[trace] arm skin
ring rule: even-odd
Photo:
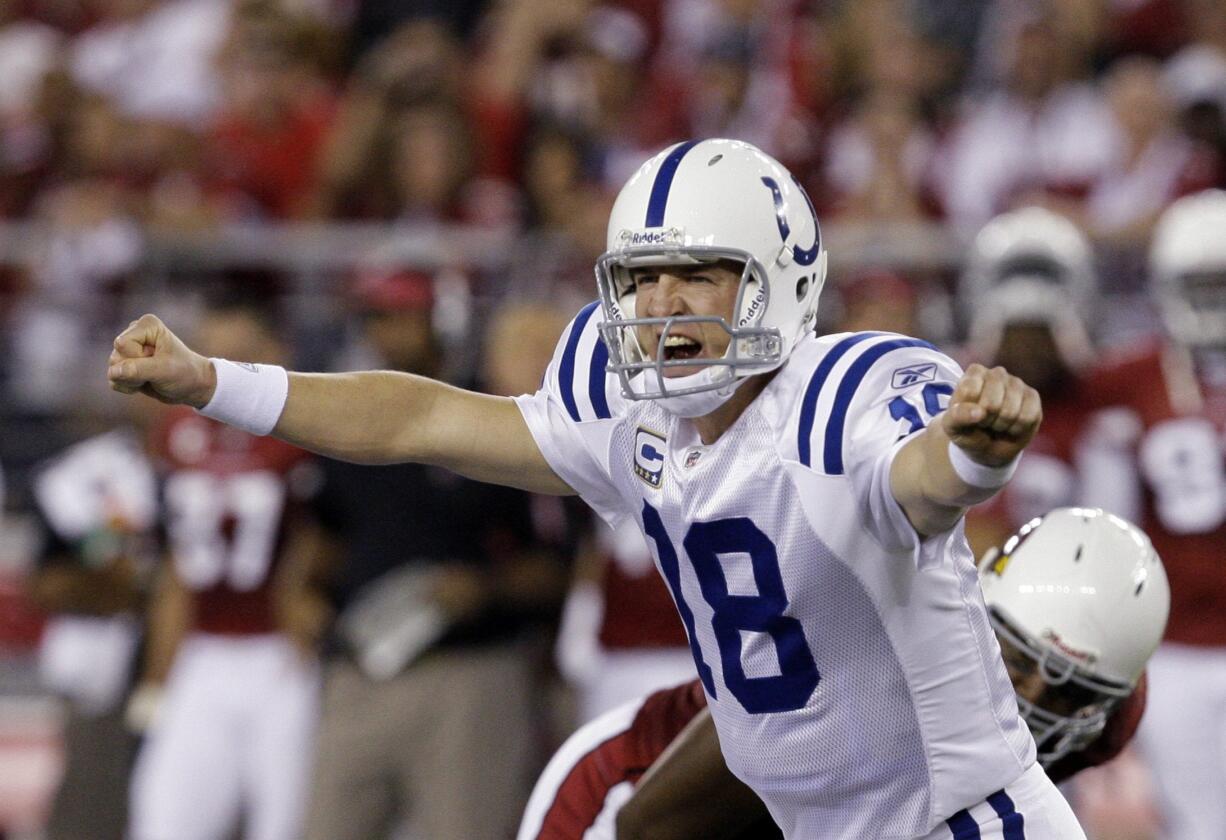
[[[618,840],[723,840],[741,837],[751,827],[756,828],[763,819],[773,828],[769,814],[759,798],[726,768],[709,710],[703,710],[686,727],[652,765],[636,787],[634,794],[618,813],[616,825]],[[755,831],[754,837],[770,836]]]
[[[918,533],[927,536],[952,528],[969,507],[990,498],[1001,488],[982,488],[969,485],[958,476],[950,461],[948,447],[951,442],[962,449],[971,460],[986,466],[1002,466],[1018,457],[1037,431],[1042,419],[1041,401],[1037,392],[1001,367],[988,369],[972,363],[958,382],[947,410],[899,451],[891,467],[890,479],[893,495]]]
[[[386,371],[333,374],[290,374],[288,400],[272,434],[300,447],[338,459],[369,464],[412,462],[443,466],[470,478],[545,494],[574,495],[574,491],[553,472],[535,442],[514,400],[466,391],[424,377]],[[125,393],[140,392],[166,403],[186,404],[200,409],[210,401],[216,386],[216,373],[210,360],[191,350],[154,315],[143,315],[115,339],[107,373],[113,389]]]

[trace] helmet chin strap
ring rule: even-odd
[[[743,377],[730,378],[725,384],[716,386],[716,375],[721,372],[720,368],[712,366],[686,376],[665,379],[670,389],[680,390],[703,386],[705,390],[687,394],[653,397],[653,401],[674,415],[686,418],[700,417],[710,413],[724,404],[747,378]],[[656,372],[649,369],[630,381],[631,387],[638,395],[647,393],[646,380],[654,378]]]

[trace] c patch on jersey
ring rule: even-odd
[[[937,372],[937,365],[933,363],[926,363],[900,368],[894,371],[892,377],[892,388],[897,389],[907,388],[919,383],[934,380]]]
[[[667,445],[665,436],[641,426],[636,430],[634,446],[634,471],[637,476],[654,489],[661,485],[666,457]]]

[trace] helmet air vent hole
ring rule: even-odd
[[[1134,591],[1134,596],[1140,596],[1141,593],[1144,586],[1144,581],[1140,581],[1137,585]]]
[[[1079,545],[1077,549],[1073,558],[1074,562],[1079,562],[1082,556],[1084,545]]]
[[[807,274],[798,280],[796,288],[796,296],[798,302],[802,301],[807,293],[809,286],[810,278]]]
[[[708,167],[713,166],[719,162],[723,159],[723,154],[717,154],[708,161]]]

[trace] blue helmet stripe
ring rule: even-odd
[[[611,415],[608,405],[605,388],[606,374],[609,358],[608,350],[603,337],[598,335],[596,341],[589,367],[589,378],[588,382],[589,398],[598,419],[610,419]]]
[[[962,809],[945,821],[953,834],[953,840],[981,840],[981,833],[977,823],[967,810]]]
[[[885,341],[870,348],[852,363],[836,391],[834,403],[826,428],[824,451],[824,471],[828,474],[835,475],[844,473],[843,452],[843,436],[847,413],[856,391],[873,364],[882,356],[895,350],[913,347],[936,348],[928,342],[917,339],[897,339]]]
[[[987,801],[1001,819],[1004,840],[1025,840],[1024,823],[1023,815],[1017,812],[1013,801],[1003,789],[987,797]]]
[[[574,380],[578,345],[585,327],[599,305],[598,300],[584,307],[576,317],[564,351],[559,369],[559,385],[563,402],[571,418],[576,422],[581,422],[581,417],[574,393]]]
[[[672,150],[662,163],[654,181],[649,199],[645,222],[645,227],[659,227],[663,225],[665,212],[670,189],[677,169],[681,160],[699,141],[689,141],[679,145]]]
[[[810,380],[803,398],[798,430],[798,454],[800,462],[806,466],[811,467],[811,437],[816,414],[816,406],[822,389],[833,368],[842,357],[856,345],[866,340],[884,334],[875,332],[865,332],[852,335],[838,342],[822,359]]]

